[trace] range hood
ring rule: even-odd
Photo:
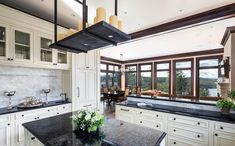
[[[85,28],[85,25],[87,21],[87,11],[86,0],[83,0],[83,2],[78,1],[79,3],[83,5],[83,30],[80,31],[76,33],[61,40],[57,41],[57,0],[55,0],[55,16],[54,20],[55,26],[55,43],[51,44],[50,47],[70,52],[76,53],[80,53],[82,52],[87,53],[87,50],[88,51],[100,48],[107,46],[118,45],[118,43],[124,42],[130,40],[131,38],[130,36],[111,25],[104,21],[102,21],[87,28]]]

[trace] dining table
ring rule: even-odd
[[[103,93],[103,96],[106,97],[107,97],[108,104],[112,104],[110,103],[118,101],[118,97],[124,97],[125,91],[115,91],[111,92]]]

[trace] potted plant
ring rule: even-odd
[[[92,110],[88,110],[88,109],[86,110],[81,110],[75,115],[73,120],[77,131],[85,133],[93,133],[98,131],[100,127],[104,125],[104,116],[101,115],[97,112]]]
[[[220,110],[221,108],[221,113],[225,115],[228,115],[230,111],[231,108],[234,107],[234,103],[229,99],[228,98],[226,99],[221,99],[217,101],[216,105]]]

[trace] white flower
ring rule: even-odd
[[[87,113],[85,117],[86,122],[87,121],[91,119],[91,114],[89,113]]]

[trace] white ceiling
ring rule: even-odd
[[[154,26],[188,16],[205,11],[225,5],[230,4],[235,2],[235,0],[118,0],[118,14],[120,19],[123,20],[123,31],[129,33],[144,29],[149,27]],[[33,14],[44,18],[53,21],[54,9],[54,0],[0,0],[0,2],[20,9]],[[73,28],[77,28],[77,21],[81,18],[82,14],[82,6],[73,0],[58,0],[58,15],[59,23],[66,26]],[[87,0],[89,18],[88,19],[90,23],[93,23],[93,19],[96,14],[96,7],[102,7],[106,8],[107,14],[107,22],[109,16],[114,14],[114,0]]]
[[[198,26],[164,34],[145,39],[124,44],[114,47],[106,48],[101,50],[101,56],[103,56],[116,59],[120,59],[120,54],[123,54],[123,60],[139,59],[140,58],[152,57],[168,55],[183,53],[215,49],[223,47],[220,44],[221,41],[226,28],[226,27],[235,25],[235,18],[231,18],[221,21],[219,21]]]

